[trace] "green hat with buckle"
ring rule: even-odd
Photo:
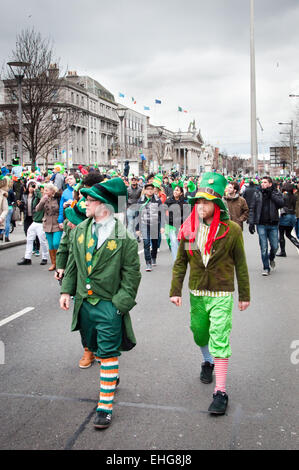
[[[213,202],[219,206],[222,212],[221,217],[222,220],[229,219],[228,210],[222,198],[224,194],[225,189],[227,185],[227,179],[222,175],[217,173],[211,172],[203,173],[200,185],[194,197],[188,197],[188,202],[193,205],[200,199],[202,198],[207,200]]]
[[[69,221],[75,225],[77,225],[84,221],[87,217],[86,216],[86,210],[85,199],[83,196],[77,203],[65,209],[65,216]]]
[[[112,178],[104,182],[98,183],[90,188],[82,188],[80,191],[85,198],[89,197],[100,201],[108,205],[112,206],[115,212],[121,212],[124,208],[124,202],[127,202],[128,198],[127,188],[124,182],[121,178],[117,177],[118,178]]]

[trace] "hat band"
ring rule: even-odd
[[[80,217],[81,218],[85,218],[87,217],[83,214],[85,213],[81,213],[78,208],[76,204],[72,209],[75,211],[76,215]]]
[[[118,197],[113,194],[102,185],[99,183],[98,183],[94,185],[94,186],[100,194],[99,195],[111,201],[112,204],[118,204]]]
[[[207,193],[216,197],[221,198],[223,197],[218,193],[216,192],[211,188],[207,187],[203,188],[199,188],[198,191],[198,192],[203,193]]]

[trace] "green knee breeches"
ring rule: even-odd
[[[211,355],[215,357],[226,358],[231,357],[231,350],[229,341],[232,325],[233,296],[218,297],[198,296],[190,295],[190,300],[191,310],[190,308],[191,322],[190,327],[193,334],[195,343],[199,346],[204,346],[208,344]]]

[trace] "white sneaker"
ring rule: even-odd
[[[263,270],[262,272],[262,276],[269,276],[270,274],[270,270]]]

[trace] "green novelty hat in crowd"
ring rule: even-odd
[[[121,178],[117,177],[118,178],[112,178],[104,182],[98,183],[90,188],[82,188],[80,191],[82,195],[86,198],[88,196],[92,198],[100,201],[108,205],[112,206],[115,212],[120,212],[123,208],[119,207],[118,200],[119,197],[124,198],[127,202],[128,198],[127,188],[124,182]]]
[[[83,196],[73,207],[69,207],[65,209],[65,216],[69,221],[75,225],[77,225],[82,222],[86,219],[86,210],[85,199]]]
[[[193,205],[195,204],[198,199],[202,198],[213,202],[219,206],[221,210],[227,214],[222,214],[221,219],[229,218],[227,207],[222,199],[225,189],[227,185],[227,179],[222,175],[217,173],[211,172],[203,173],[200,185],[194,197],[188,197],[188,202]]]

